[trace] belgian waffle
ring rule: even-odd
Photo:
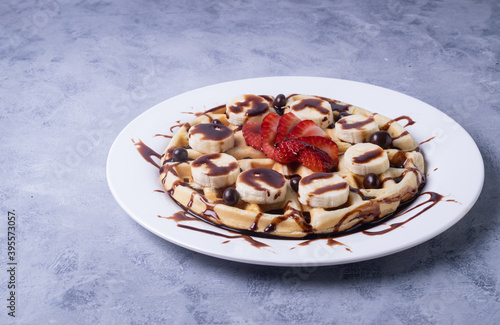
[[[228,119],[228,105],[222,105],[199,114],[191,121],[181,126],[173,136],[161,158],[160,179],[169,196],[185,209],[202,219],[214,224],[237,230],[249,231],[259,235],[287,237],[304,237],[310,235],[336,234],[347,231],[361,224],[372,223],[396,211],[399,206],[415,197],[424,183],[424,159],[417,144],[406,129],[398,121],[404,117],[393,119],[341,101],[317,96],[293,95],[286,96],[286,104],[283,108],[286,112],[295,101],[307,98],[315,98],[329,102],[335,120],[346,113],[372,118],[380,130],[386,130],[392,137],[392,145],[384,150],[390,163],[390,167],[378,175],[382,184],[380,188],[366,188],[363,184],[364,176],[354,173],[346,166],[344,153],[354,144],[340,139],[331,124],[323,129],[338,146],[339,161],[338,166],[333,172],[347,182],[349,190],[346,202],[334,208],[311,207],[299,201],[298,193],[292,187],[290,178],[299,176],[303,179],[315,173],[300,163],[282,164],[270,159],[262,152],[248,145],[242,133],[242,125],[231,124]],[[248,203],[243,196],[233,205],[226,204],[223,198],[225,189],[236,186],[232,184],[218,188],[208,185],[201,185],[193,180],[192,168],[193,162],[207,154],[194,149],[190,145],[190,130],[197,125],[213,123],[215,119],[234,133],[234,145],[223,152],[235,158],[241,172],[257,168],[271,169],[284,176],[286,184],[284,199],[275,203]],[[182,161],[175,161],[173,153],[176,148],[185,148],[188,156]],[[272,105],[274,98],[270,96],[262,96],[264,102],[269,103],[270,112],[276,112]]]

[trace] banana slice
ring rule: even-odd
[[[226,126],[221,124],[209,123],[203,123],[192,126],[189,130],[189,144],[193,149],[202,153],[214,153],[224,152],[233,147],[235,142],[234,137],[234,132]]]
[[[368,117],[360,115],[350,115],[345,117],[338,120],[335,125],[335,133],[337,137],[341,140],[351,143],[359,143],[363,142],[368,141],[371,134],[379,130],[378,126],[376,122],[373,117]]]
[[[344,161],[345,167],[355,174],[362,175],[366,175],[370,173],[379,174],[383,173],[391,166],[386,152],[380,147],[371,143],[359,143],[347,149],[344,155]]]
[[[204,187],[220,188],[234,184],[240,172],[240,168],[236,159],[228,154],[220,153],[215,153],[202,156],[193,161],[191,165],[191,172],[194,182]]]
[[[301,179],[299,183],[298,196],[299,194],[299,200],[302,204],[317,208],[332,208],[337,207],[347,202],[349,195],[349,184],[341,177],[332,173],[315,173]]]
[[[229,101],[226,105],[226,111],[228,116],[228,120],[231,124],[236,125],[242,125],[248,122],[252,122],[261,123],[263,119],[270,111],[271,104],[270,99],[265,98],[261,96],[251,95],[242,95],[234,98]]]
[[[324,129],[333,123],[334,119],[333,114],[330,103],[328,101],[317,98],[312,97],[310,98],[305,98],[297,100],[291,103],[289,107],[286,112],[291,112],[295,115],[302,120],[312,120],[320,127]]]
[[[240,174],[236,182],[236,189],[240,195],[241,199],[249,203],[264,204],[270,204],[283,201],[286,195],[286,182],[283,175],[271,169],[263,168],[254,168],[245,171]]]

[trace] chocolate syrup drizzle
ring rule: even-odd
[[[436,136],[432,137],[426,140],[419,143],[419,145],[421,145],[425,143],[429,142],[435,138],[435,137]]]
[[[380,147],[373,150],[369,151],[359,156],[354,157],[353,161],[356,163],[361,164],[367,163],[373,160],[374,159],[381,157],[384,153],[384,152]]]
[[[132,138],[132,141],[134,144],[137,150],[144,159],[149,163],[158,168],[160,168],[159,164],[155,162],[152,158],[153,157],[161,158],[161,155],[149,147],[140,140],[137,141],[139,142],[135,142]]]
[[[397,214],[398,217],[403,215],[420,207],[429,203],[429,205],[422,209],[422,210],[411,217],[404,221],[391,224],[387,229],[379,231],[370,231],[366,230],[362,231],[363,234],[371,236],[380,235],[387,233],[396,229],[402,226],[415,218],[431,208],[441,201],[444,197],[442,195],[434,192],[425,192],[420,195],[425,195],[426,194],[430,196],[428,200],[421,203],[404,212]],[[447,200],[448,203],[451,200]]]
[[[250,95],[246,95],[244,102],[238,102],[228,108],[232,112],[237,113],[241,113],[244,107],[251,107],[246,113],[247,116],[256,116],[261,114],[265,112],[269,109],[269,105],[264,98],[260,96]]]
[[[155,137],[158,137],[171,138],[169,139],[173,138],[173,135],[156,134],[155,133]]]
[[[318,111],[322,114],[325,115],[329,113],[329,110],[321,106],[323,100],[322,100],[318,98],[305,98],[307,99],[303,99],[298,103],[293,105],[291,108],[294,111],[298,111],[302,110],[306,108],[312,108]]]
[[[384,126],[380,127],[381,130],[387,130],[394,122],[398,122],[401,120],[405,120],[408,122],[402,127],[406,128],[408,126],[415,124],[415,121],[410,118],[409,116],[404,115],[393,119],[386,123]]]
[[[242,238],[256,248],[268,247],[270,246],[251,238],[254,236],[277,239],[294,240],[305,240],[297,246],[306,246],[315,241],[325,238],[327,246],[344,245],[334,239],[358,232],[370,236],[381,235],[396,229],[412,220],[440,202],[444,196],[434,192],[426,192],[422,193],[430,196],[428,200],[402,213],[400,212],[406,208],[417,198],[425,184],[425,178],[423,178],[415,196],[399,205],[398,209],[394,212],[370,223],[359,224],[347,231],[330,234],[310,234],[300,239],[273,235],[269,234],[274,231],[279,223],[291,217],[307,232],[312,232],[312,228],[309,224],[310,218],[306,212],[294,211],[289,215],[277,215],[264,230],[264,233],[256,232],[260,218],[263,214],[259,213],[256,217],[250,231],[230,228],[216,223],[211,220],[220,220],[213,208],[221,202],[210,203],[199,190],[195,189],[188,183],[179,180],[175,181],[171,189],[167,193],[184,211],[180,211],[169,217],[157,216],[161,218],[170,219],[176,221],[178,227],[184,228],[230,239]],[[162,156],[141,141],[136,142],[132,140],[139,153],[147,162],[160,169],[161,174],[166,166],[167,170],[177,176],[173,165],[159,166],[151,157],[161,158]],[[173,197],[174,189],[180,185],[189,187],[196,191],[192,193],[191,198],[186,207],[178,203]],[[203,221],[236,234],[237,235],[227,235],[182,224],[180,222],[194,220]],[[387,220],[404,215],[427,204],[429,204],[407,220],[389,225],[389,228],[381,231],[369,231],[369,229],[386,222]],[[191,206],[194,198],[197,193],[207,209],[199,216],[188,210]],[[381,129],[386,131],[394,121],[407,120],[405,127],[416,123],[409,117],[404,115],[394,119],[385,124]],[[337,104],[332,99],[322,98],[330,103],[333,111],[346,111],[350,106]],[[226,105],[221,105],[201,113],[189,113],[198,116],[221,109]],[[370,200],[374,197],[364,196],[358,189],[350,187],[350,191],[359,194],[363,200]],[[391,166],[398,165],[404,165],[402,158],[394,157],[391,161]],[[185,126],[190,129],[189,123],[182,123],[179,122],[170,128],[171,133],[175,127]],[[405,131],[395,139],[405,136],[409,132]],[[419,143],[421,144],[431,141],[434,137]],[[374,217],[378,216],[379,211],[373,211]],[[171,136],[158,134],[154,136],[173,137]],[[445,200],[445,202],[451,202],[460,203],[454,200]],[[399,198],[394,198],[385,203],[389,203]],[[163,192],[158,189],[154,192]],[[363,218],[368,217],[364,213]],[[257,110],[264,108],[258,107]],[[417,172],[412,170],[408,172]]]
[[[340,119],[337,123],[341,124],[344,129],[359,129],[364,126],[375,121],[373,117],[370,117],[366,119],[358,122],[349,123],[348,121],[344,119]]]
[[[255,240],[251,236],[242,234],[240,235],[227,235],[223,234],[213,231],[198,228],[183,224],[179,223],[185,221],[202,221],[195,217],[191,216],[188,212],[184,211],[180,211],[175,213],[169,217],[165,217],[158,215],[159,218],[174,220],[177,224],[178,227],[196,231],[216,236],[223,237],[229,239],[236,239],[240,238],[243,239],[253,246],[257,248],[270,247],[270,246],[262,242]],[[230,241],[224,241],[222,244],[228,243]]]

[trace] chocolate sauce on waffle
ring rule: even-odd
[[[233,134],[232,130],[226,126],[221,124],[207,123],[201,123],[203,124],[198,124],[190,128],[190,135],[195,134],[202,134],[202,140],[222,140],[227,138]]]
[[[305,185],[311,184],[314,181],[318,179],[323,179],[332,178],[334,174],[330,173],[325,173],[319,172],[321,173],[314,173],[301,179],[301,183]]]
[[[323,100],[316,98],[307,98],[301,100],[297,103],[294,104],[290,107],[292,111],[298,111],[302,110],[306,108],[312,108],[318,111],[322,114],[326,115],[327,114],[331,111],[321,106]]]
[[[332,101],[328,102],[330,103],[332,111],[336,111],[341,112],[347,111],[349,108],[349,106],[347,105],[341,105],[336,103]]]
[[[238,162],[232,162],[227,166],[217,166],[210,160],[215,159],[222,157],[220,153],[216,153],[214,154],[209,154],[202,156],[198,158],[192,162],[192,166],[197,167],[204,165],[206,165],[209,170],[207,174],[209,176],[216,176],[227,175],[231,171],[239,167]]]
[[[435,192],[426,192],[420,194],[425,196],[425,194],[429,195],[429,199],[421,203],[402,213],[399,213],[398,216],[401,216],[409,212],[426,204],[430,203],[429,205],[405,221],[391,224],[387,229],[379,231],[373,231],[363,230],[362,232],[363,234],[372,236],[377,235],[381,235],[389,232],[396,229],[412,220],[431,208],[441,201],[444,196]]]
[[[279,173],[273,170],[265,168],[254,168],[244,172],[239,175],[239,181],[251,186],[258,191],[263,191],[266,189],[261,186],[261,182],[271,186],[275,188],[281,188],[285,184],[285,180],[283,176]]]
[[[360,164],[367,163],[375,159],[380,157],[384,154],[384,150],[380,148],[376,148],[376,149],[369,151],[359,156],[354,157],[353,160],[356,163]]]
[[[403,151],[398,151],[389,159],[390,163],[390,166],[394,168],[403,168],[406,162],[406,153]]]
[[[336,122],[337,123],[342,125],[343,129],[360,129],[364,126],[375,121],[373,117],[369,117],[366,119],[358,122],[350,123],[345,119],[341,119]]]
[[[283,222],[293,220],[299,225],[306,236],[300,239],[309,239],[308,242],[304,242],[301,246],[307,245],[311,242],[323,238],[327,238],[327,244],[331,246],[340,244],[331,238],[344,236],[356,232],[364,232],[369,228],[400,214],[401,209],[405,207],[415,199],[425,183],[425,179],[418,169],[407,169],[399,176],[390,178],[397,182],[404,178],[407,173],[416,173],[419,188],[397,196],[379,200],[379,202],[388,204],[410,198],[401,204],[395,212],[383,217],[379,218],[381,212],[378,204],[370,204],[369,200],[375,199],[375,197],[364,195],[359,189],[349,188],[351,192],[357,193],[366,202],[351,211],[338,222],[335,230],[338,231],[343,222],[357,219],[370,221],[358,225],[343,232],[324,234],[313,234],[314,230],[310,224],[311,218],[308,211],[291,210],[289,206],[284,208],[271,211],[256,212],[254,221],[249,230],[243,230],[235,229],[222,225],[215,209],[218,204],[223,204],[222,200],[209,201],[205,196],[203,190],[195,189],[185,180],[176,180],[167,192],[172,198],[177,186],[189,187],[194,191],[184,200],[189,201],[180,207],[189,209],[203,203],[205,207],[202,213],[199,208],[195,217],[221,228],[242,234],[234,236],[228,236],[184,225],[177,225],[181,227],[228,238],[240,238],[252,236],[287,239],[298,239],[288,237],[276,236],[276,230],[280,231],[279,224]],[[241,112],[245,109],[248,116],[260,115],[268,110],[272,98],[268,96],[264,98],[252,95],[246,95],[244,101],[231,106],[221,105],[203,113],[209,117],[208,112],[224,113],[226,109],[236,113]],[[241,174],[244,182],[258,190],[264,190],[258,183],[263,182],[276,188],[282,187],[285,181],[282,175],[270,169],[264,168],[257,168],[252,171],[258,171],[258,175],[246,175]],[[323,99],[329,102],[332,110],[340,112],[347,111],[351,105],[344,105],[339,102],[329,99],[316,97],[301,99],[299,110],[309,106],[323,109],[319,104]],[[152,157],[162,158],[161,156],[140,142],[136,146],[138,151],[145,160],[158,167]],[[391,166],[401,168],[406,164],[405,152],[400,151],[395,154],[391,160]],[[365,125],[374,121],[373,114],[362,122],[349,123],[341,119],[338,123],[344,124],[343,128],[361,128]],[[386,123],[381,129],[388,129],[394,121],[407,120],[406,126],[414,124],[413,120],[407,116],[401,116]],[[376,158],[379,153],[374,150],[359,157],[358,163]],[[178,176],[175,170],[175,164],[169,164],[161,167],[160,172],[166,174],[170,172]],[[209,167],[214,175],[223,175],[225,171]],[[409,133],[405,131],[392,139],[401,138]],[[176,125],[179,126],[185,125],[187,129],[194,128],[188,123]],[[331,173],[325,173],[324,178],[331,177]],[[177,217],[177,221],[189,220]],[[307,102],[316,103],[316,105],[307,105]],[[317,179],[322,177],[317,174],[313,174]],[[440,201],[431,196],[436,201],[432,206]],[[265,214],[266,222],[261,222]],[[401,225],[394,225],[394,230]],[[337,184],[341,186],[349,186],[344,184]],[[368,235],[376,234],[370,231]],[[211,126],[221,124],[207,124]],[[432,138],[423,142],[424,143],[433,139]],[[288,169],[293,172],[293,167]],[[431,207],[425,207],[425,211]],[[190,164],[195,165],[196,161]],[[198,164],[203,164],[203,160]],[[421,211],[417,215],[425,212]],[[259,229],[259,224],[263,229]]]
[[[244,101],[235,103],[235,104],[228,107],[228,110],[234,113],[241,113],[245,107],[251,107],[246,113],[247,116],[256,116],[265,113],[269,108],[269,104],[264,98],[260,96],[250,95],[244,95]]]
[[[330,185],[316,189],[315,191],[310,194],[314,195],[320,195],[330,191],[335,191],[339,190],[346,189],[348,186],[347,182],[341,182],[343,183],[339,183],[331,185]]]
[[[405,132],[402,132],[399,136],[393,137],[392,138],[393,141],[403,137],[410,134],[409,133],[408,131],[403,131]]]
[[[393,124],[391,123],[397,122],[401,120],[405,120],[408,122],[402,127],[406,127],[415,124],[415,121],[410,118],[409,116],[403,115],[404,116],[400,116],[391,120],[381,127],[379,128],[382,130],[387,130]]]

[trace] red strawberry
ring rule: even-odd
[[[288,136],[290,132],[301,120],[292,113],[285,113],[281,118],[278,126],[277,133],[276,142],[279,142],[283,140]]]
[[[243,125],[242,130],[243,136],[247,144],[254,148],[255,149],[260,151],[262,150],[261,145],[261,124],[253,122],[250,122]]]
[[[262,150],[269,158],[273,158],[274,152],[274,146],[276,138],[278,125],[279,124],[280,116],[275,113],[270,113],[262,120],[261,133],[261,140]]]
[[[305,137],[301,137],[296,139],[299,140],[315,147],[327,153],[331,157],[334,162],[336,168],[338,164],[338,147],[336,143],[331,139],[319,136],[309,136]]]
[[[335,168],[336,164],[330,156],[324,152],[314,147],[310,146],[300,151],[299,156],[299,161],[301,164],[315,172],[329,172]]]
[[[277,143],[275,146],[275,149],[273,159],[277,162],[285,164],[293,162],[298,160],[299,152],[309,146],[308,144],[299,140],[295,138],[287,139]]]
[[[311,136],[327,136],[327,134],[315,123],[311,120],[304,120],[300,122],[292,129],[292,130],[288,136],[288,138],[298,137]]]

